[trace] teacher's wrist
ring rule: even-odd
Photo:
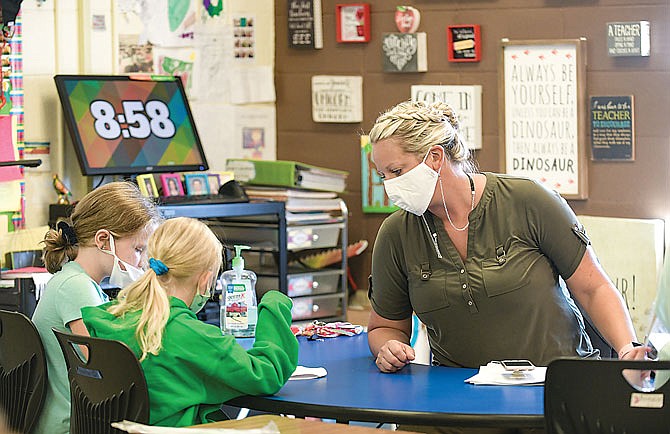
[[[618,359],[622,359],[629,353],[634,349],[637,347],[643,346],[642,344],[638,342],[632,341],[620,348],[618,352]]]

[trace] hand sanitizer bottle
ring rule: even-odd
[[[232,260],[232,270],[225,271],[221,278],[223,284],[220,311],[220,322],[223,333],[239,337],[254,337],[257,320],[257,301],[255,287],[257,277],[254,272],[244,269],[244,260],[241,254],[241,250],[250,248],[249,246],[235,245],[236,256]]]

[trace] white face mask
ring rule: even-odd
[[[111,250],[99,249],[103,252],[114,256],[114,264],[109,280],[109,284],[114,287],[123,288],[136,281],[144,274],[143,270],[132,265],[122,260],[116,255],[114,239],[110,233],[110,246]],[[120,267],[121,263],[125,269],[125,270]]]
[[[439,175],[439,171],[437,172],[430,168],[425,162],[430,150],[426,155],[421,163],[409,171],[395,178],[384,180],[383,182],[385,190],[390,200],[399,207],[415,215],[420,216],[424,214],[428,207],[432,198]]]

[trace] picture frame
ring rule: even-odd
[[[364,213],[391,213],[399,209],[397,206],[392,203],[386,194],[383,184],[383,181],[378,174],[371,157],[372,145],[368,135],[360,135],[361,157],[361,170],[362,208]]]
[[[163,191],[163,196],[185,196],[180,174],[161,174],[160,178]]]
[[[336,4],[336,37],[338,43],[365,43],[370,41],[371,34],[370,15],[370,5],[367,3],[352,3],[348,4]]]
[[[221,181],[219,175],[215,173],[209,173],[207,174],[208,184],[209,194],[218,194],[219,190],[221,186]]]
[[[481,34],[480,25],[476,24],[466,24],[464,25],[451,25],[447,26],[447,40],[448,62],[479,62],[481,59]]]
[[[141,175],[137,175],[136,180],[140,191],[143,196],[150,197],[159,197],[158,192],[156,184],[154,178],[153,174],[143,174]]]
[[[586,38],[573,39],[541,40],[501,40],[499,56],[499,108],[499,129],[501,172],[531,178],[562,195],[566,199],[588,199],[587,171],[588,163],[586,147],[588,130],[587,126],[586,65]]]
[[[192,196],[203,195],[209,194],[209,189],[208,178],[207,174],[201,173],[196,174],[184,174],[187,194]]]

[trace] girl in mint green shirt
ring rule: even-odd
[[[70,391],[65,360],[51,328],[82,335],[88,334],[81,318],[81,307],[106,303],[108,298],[99,285],[103,278],[110,277],[111,285],[122,286],[142,273],[139,269],[146,261],[145,251],[148,237],[161,217],[155,206],[149,199],[142,196],[135,185],[127,182],[112,182],[90,192],[76,204],[69,221],[62,221],[45,235],[43,258],[48,271],[55,274],[48,283],[38,303],[32,318],[39,332],[45,348],[48,380],[45,403],[34,432],[38,434],[68,434],[70,425]]]

